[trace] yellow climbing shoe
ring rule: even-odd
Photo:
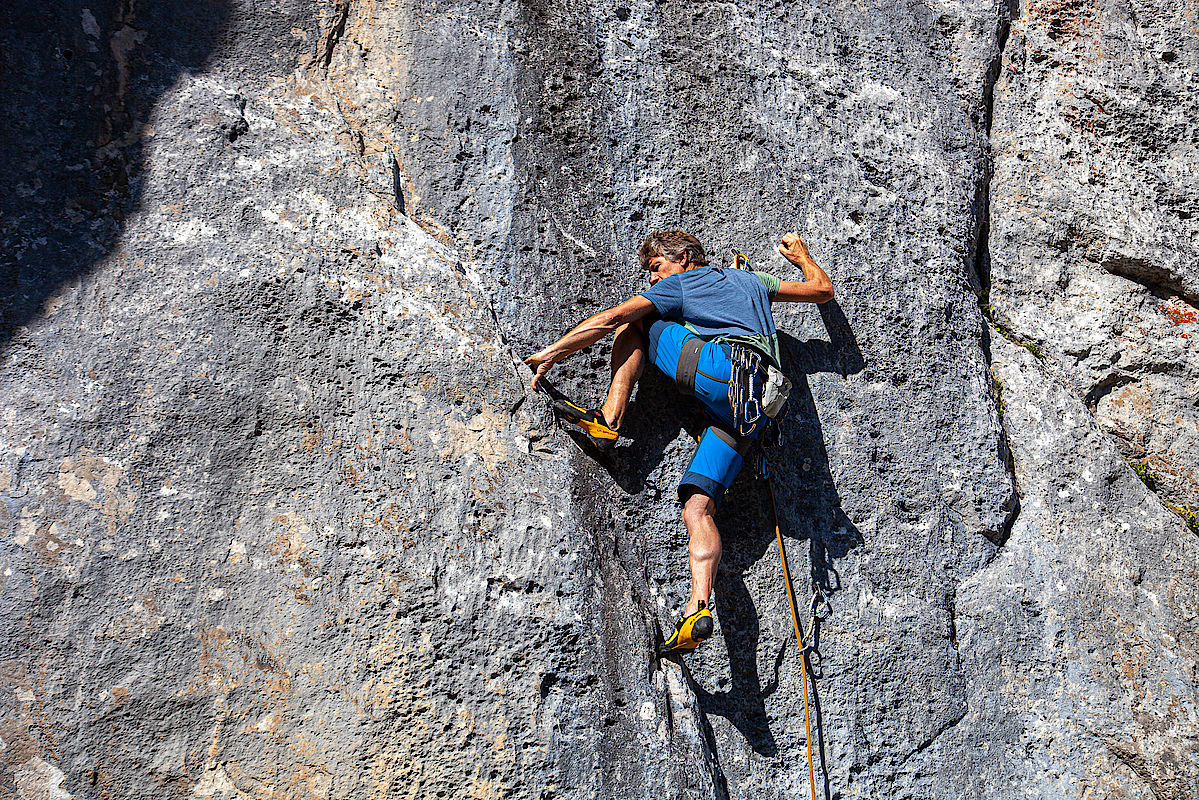
[[[615,444],[619,436],[618,431],[610,427],[601,410],[585,408],[570,401],[546,379],[542,379],[536,387],[549,398],[554,413],[567,423],[573,426],[578,434],[601,452],[609,451]]]
[[[670,655],[678,653],[690,652],[695,649],[712,635],[714,628],[713,615],[702,601],[698,611],[679,620],[676,624],[674,632],[660,649],[660,655]]]
[[[553,403],[554,410],[568,422],[578,427],[585,437],[599,450],[606,451],[614,445],[619,435],[617,431],[609,427],[601,411],[583,408],[565,400],[558,400]]]

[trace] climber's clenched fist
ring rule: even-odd
[[[781,244],[778,248],[779,253],[793,263],[801,267],[813,261],[805,244],[797,233],[789,232],[782,237]]]

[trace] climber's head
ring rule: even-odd
[[[676,230],[654,232],[643,242],[638,251],[638,257],[642,268],[650,272],[651,285],[670,275],[690,269],[709,265],[707,255],[697,238],[688,233]]]

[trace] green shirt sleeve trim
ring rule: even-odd
[[[781,279],[765,272],[755,271],[754,273],[763,283],[768,293],[769,299],[773,301],[781,286]]]

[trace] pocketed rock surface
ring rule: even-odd
[[[0,277],[0,631],[0,795],[21,798],[169,797],[797,797],[809,793],[803,684],[779,567],[768,486],[747,467],[718,512],[724,542],[713,640],[681,663],[652,655],[688,595],[686,540],[674,495],[704,417],[650,368],[613,453],[599,457],[558,429],[520,360],[580,320],[646,285],[631,254],[649,230],[682,227],[699,235],[718,264],[733,247],[784,279],[801,277],[773,251],[780,234],[797,229],[832,276],[838,298],[821,306],[775,306],[795,393],[769,468],[802,613],[817,586],[834,608],[820,624],[812,711],[818,788],[825,797],[1192,797],[1199,794],[1199,538],[1187,525],[1194,426],[1191,357],[1194,25],[1185,7],[1075,3],[924,2],[857,7],[728,3],[395,2],[280,0],[274,3],[98,5],[14,12],[4,32],[3,273]],[[599,403],[607,378],[607,349],[602,344],[557,366],[550,380],[581,403]]]

